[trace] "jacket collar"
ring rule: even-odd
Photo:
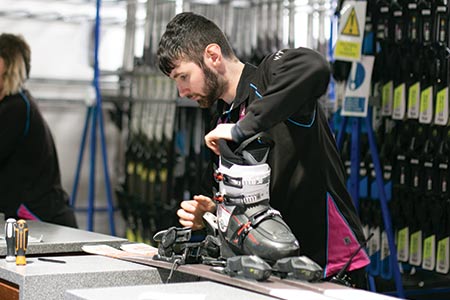
[[[242,103],[248,99],[250,91],[250,84],[252,81],[254,77],[256,71],[256,67],[252,64],[246,63],[242,72],[241,76],[236,92],[236,96],[233,102],[234,102],[234,107],[239,107]]]
[[[217,112],[219,116],[223,114],[227,111],[231,111],[237,108],[248,99],[250,91],[250,84],[254,77],[257,68],[253,65],[249,63],[245,63],[245,65],[240,78],[236,91],[236,95],[231,105],[229,105],[221,99],[217,100]]]

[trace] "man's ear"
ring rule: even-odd
[[[218,44],[212,43],[213,44],[209,44],[205,49],[204,57],[206,62],[207,62],[213,66],[216,66],[221,63],[222,59],[222,55],[220,46]]]

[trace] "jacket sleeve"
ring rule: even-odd
[[[308,113],[309,108],[314,107],[319,97],[323,95],[327,89],[330,77],[330,69],[329,64],[321,54],[310,49],[304,48],[281,50],[269,56],[261,63],[263,75],[265,79],[266,89],[262,94],[262,98],[254,101],[248,106],[246,116],[238,122],[233,130],[233,139],[240,141],[257,133],[266,130],[296,114],[304,113]]]

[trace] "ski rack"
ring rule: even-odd
[[[397,258],[397,252],[390,213],[384,188],[383,178],[383,174],[371,120],[372,112],[373,108],[369,105],[368,110],[368,114],[364,117],[369,143],[371,157],[374,165],[376,182],[379,192],[381,211],[384,225],[387,235],[390,252],[389,258],[393,268],[393,273],[397,292],[397,296],[404,299],[405,295]],[[359,214],[359,179],[360,157],[360,145],[361,121],[361,117],[352,117],[351,144],[351,156],[350,193],[356,208]],[[342,121],[338,133],[336,142],[339,150],[342,150],[344,135],[349,117],[342,117]],[[375,284],[373,276],[369,275],[369,279],[370,291],[376,292]]]
[[[100,138],[105,185],[107,201],[107,209],[109,217],[110,232],[112,236],[115,236],[114,208],[113,204],[110,179],[108,165],[107,153],[104,130],[104,124],[102,112],[102,98],[99,83],[99,64],[98,57],[100,37],[100,14],[101,0],[96,0],[95,36],[94,45],[94,74],[92,84],[95,91],[95,104],[88,105],[85,122],[82,135],[75,177],[70,202],[71,206],[75,208],[75,204],[84,151],[86,144],[87,131],[90,127],[91,131],[90,140],[90,167],[89,180],[87,217],[87,229],[93,232],[94,216],[95,211],[101,209],[95,208],[94,204],[95,196],[96,142],[97,144],[97,126],[99,126],[100,134]],[[89,126],[92,121],[92,126]]]

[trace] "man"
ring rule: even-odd
[[[50,131],[36,104],[28,91],[23,88],[30,71],[30,62],[31,52],[29,46],[22,37],[5,33],[0,35],[0,138],[1,142],[0,153],[0,211],[4,213],[6,217],[39,220],[62,225],[77,227],[74,213],[68,203],[68,196],[61,185],[59,165],[55,145]]]
[[[187,97],[197,102],[203,108],[217,107],[217,126],[205,136],[206,145],[216,154],[220,154],[217,140],[224,139],[238,143],[260,132],[266,132],[274,142],[268,160],[271,170],[270,204],[279,211],[300,243],[301,253],[319,263],[324,269],[324,277],[329,278],[339,272],[354,253],[358,252],[349,267],[348,272],[355,286],[361,288],[367,288],[365,267],[370,262],[365,251],[357,251],[365,238],[353,204],[344,184],[344,169],[325,115],[318,102],[319,97],[325,93],[329,82],[330,72],[328,63],[319,53],[305,48],[281,50],[264,58],[258,67],[242,63],[235,55],[222,31],[213,23],[204,17],[191,13],[180,13],[169,23],[159,45],[158,60],[160,69],[176,82],[180,97]],[[193,200],[183,201],[177,213],[183,226],[199,229],[203,227],[202,216],[206,211],[214,212],[215,206],[209,195],[196,195]]]

